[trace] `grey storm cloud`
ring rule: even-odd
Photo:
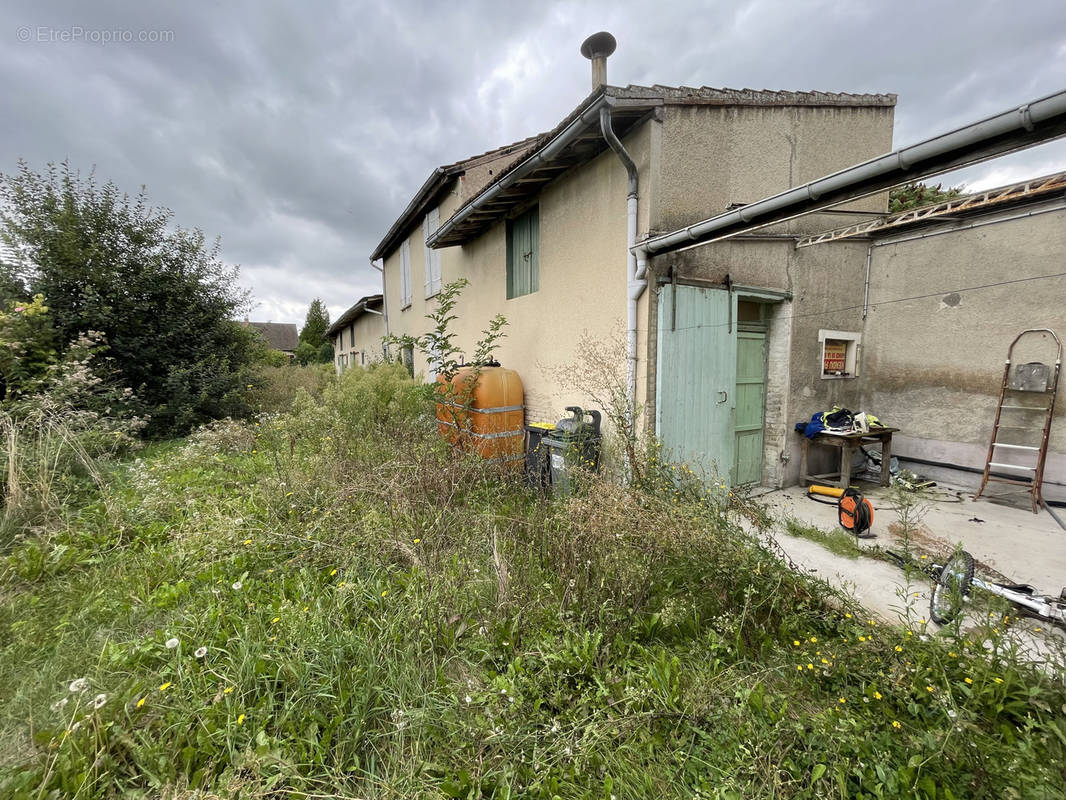
[[[1066,68],[1066,18],[1060,2],[798,2],[794,0],[642,3],[626,2],[306,2],[144,3],[7,1],[0,10],[0,143],[0,171],[12,171],[21,157],[36,168],[64,159],[132,193],[145,185],[151,202],[174,209],[176,222],[222,237],[223,258],[242,267],[242,280],[259,302],[256,318],[301,322],[310,299],[319,295],[335,314],[380,285],[366,258],[433,168],[551,128],[589,93],[589,69],[576,50],[586,34],[611,29],[620,44],[609,64],[609,82],[898,93],[895,143],[907,143],[1062,88]],[[1066,167],[1066,147],[1058,142],[947,178],[980,187]]]

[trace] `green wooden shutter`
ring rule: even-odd
[[[507,262],[507,298],[509,299],[539,291],[539,209],[535,207],[508,223]]]

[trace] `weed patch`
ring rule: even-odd
[[[181,796],[642,798],[647,797],[1055,797],[1066,779],[1066,695],[1053,665],[1033,667],[1012,652],[1001,618],[967,634],[876,625],[855,604],[785,566],[738,525],[728,496],[713,500],[670,480],[636,489],[590,479],[568,500],[544,497],[488,464],[451,452],[435,433],[431,395],[394,364],[347,372],[317,399],[305,393],[292,408],[248,423],[218,422],[181,442],[150,448],[104,478],[102,489],[73,508],[46,535],[20,539],[0,563],[0,795],[11,798]]]

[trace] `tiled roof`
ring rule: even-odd
[[[538,152],[575,121],[605,94],[614,101],[612,115],[616,134],[621,137],[648,112],[657,107],[681,105],[847,107],[892,107],[897,103],[895,94],[858,94],[811,91],[786,91],[697,87],[683,87],[629,85],[625,87],[606,86],[594,91],[552,130],[493,151],[437,169],[397,220],[370,258],[376,259],[388,254],[406,237],[454,176],[485,160],[510,155],[508,161],[490,175],[482,175],[481,186],[465,186],[466,207],[480,194]],[[607,147],[602,138],[590,135],[558,159],[561,166],[545,165],[543,171],[547,180],[593,157]],[[491,213],[478,221],[465,224],[433,245],[438,247],[461,244],[490,222]],[[538,192],[544,181],[533,178],[520,193],[519,202],[528,194]],[[598,122],[592,121],[589,127],[598,129]]]
[[[298,334],[297,325],[290,323],[252,322],[246,321],[242,324],[256,329],[271,348],[291,353],[295,351],[298,345]]]
[[[539,138],[534,136],[435,169],[377,246],[371,256],[371,260],[376,260],[392,252],[421,220],[425,214],[439,203],[439,199],[452,179],[476,167],[495,161],[502,161],[505,168],[522,157]],[[481,175],[480,185],[467,183],[466,192],[478,192],[495,176],[489,171]]]
[[[376,295],[366,296],[362,298],[342,314],[327,328],[326,335],[331,337],[340,330],[352,322],[360,316],[368,309],[380,311],[382,307],[383,295],[377,293]]]

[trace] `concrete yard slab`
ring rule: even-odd
[[[1026,507],[973,499],[971,491],[938,485],[918,507],[917,529],[910,541],[910,552],[918,559],[923,553],[933,560],[951,553],[958,544],[974,556],[980,575],[1033,585],[1039,593],[1057,595],[1066,583],[1066,533],[1044,510],[1036,516]],[[800,568],[849,593],[870,611],[888,621],[921,626],[928,616],[930,581],[918,573],[909,580],[902,569],[880,559],[840,555],[805,537],[788,534],[786,523],[789,519],[827,532],[838,528],[835,504],[822,504],[807,498],[806,487],[791,487],[762,494],[757,498],[775,520],[771,532],[784,554]],[[861,485],[861,489],[875,507],[874,538],[856,540],[859,547],[903,550],[899,520],[892,489]],[[1061,649],[1066,640],[1066,632],[1031,619],[1020,622],[1014,631],[1022,645],[1039,654]],[[938,627],[929,621],[930,632]]]

